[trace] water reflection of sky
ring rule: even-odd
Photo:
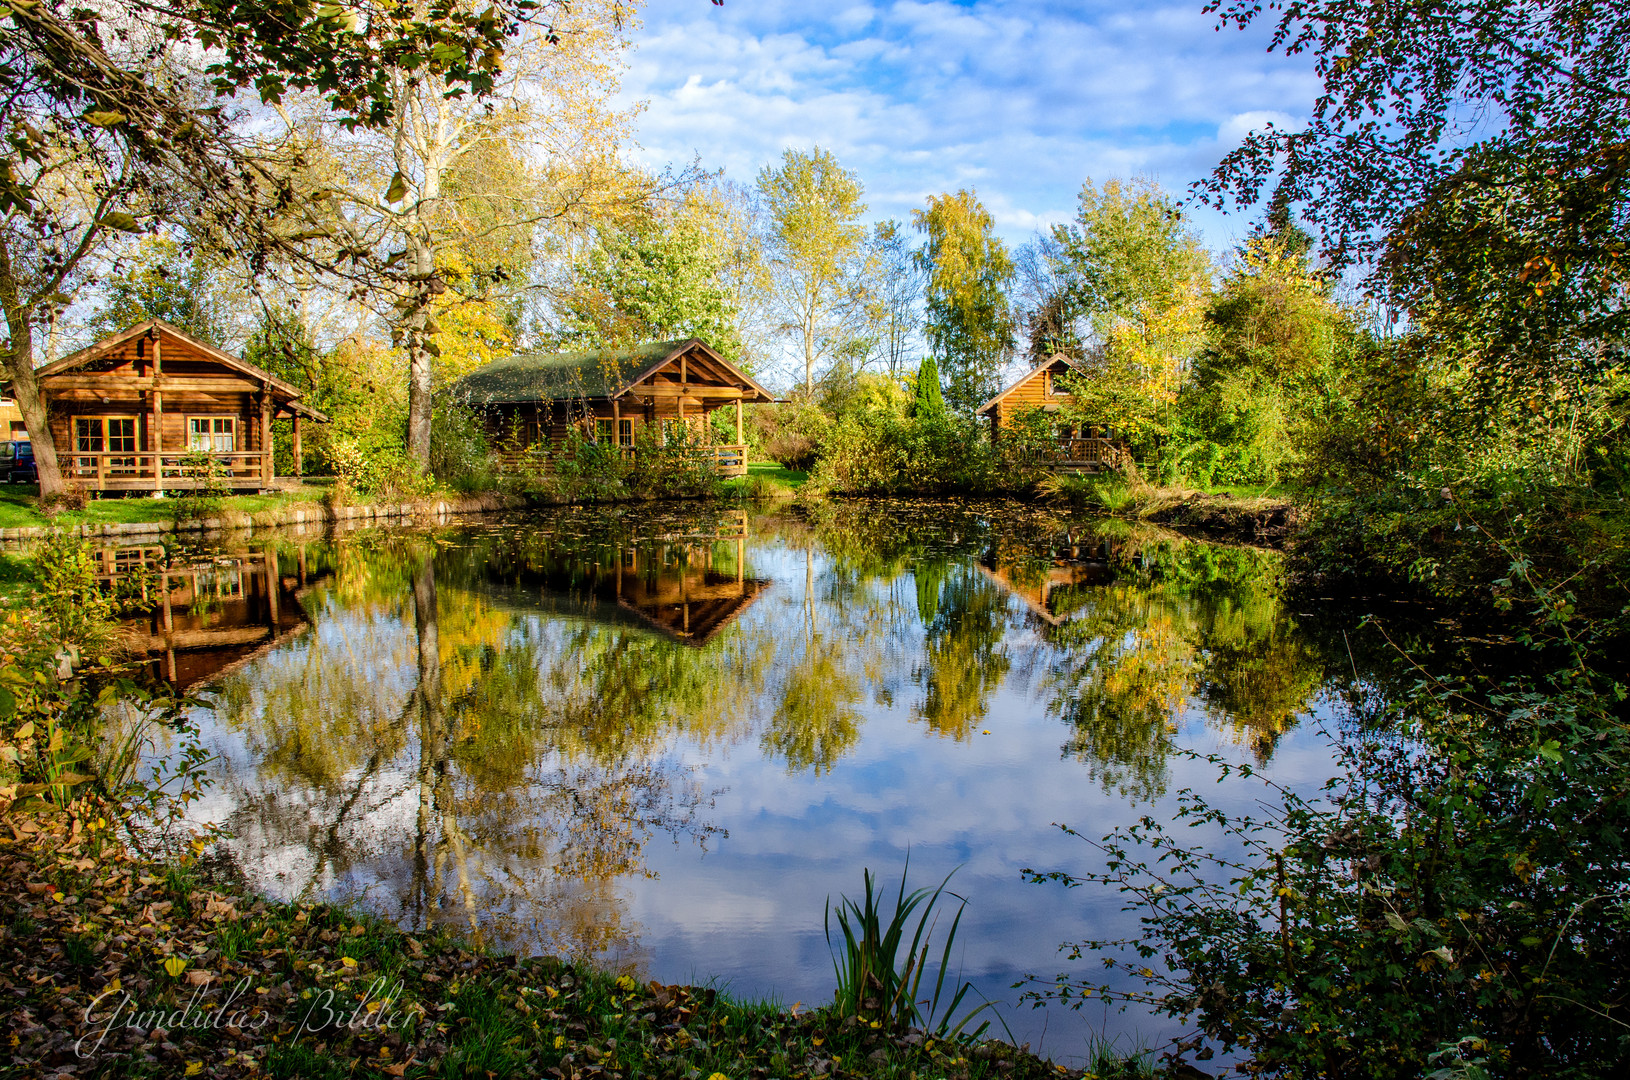
[[[233,846],[252,885],[274,894],[358,898],[404,923],[473,926],[506,947],[579,949],[666,981],[711,982],[745,995],[824,1005],[833,984],[822,919],[827,897],[858,890],[866,866],[892,884],[910,851],[913,884],[932,884],[957,867],[952,887],[969,901],[954,957],[982,993],[1010,1001],[1023,974],[1099,976],[1097,963],[1063,961],[1062,941],[1130,935],[1137,925],[1110,889],[1027,884],[1021,869],[1092,871],[1096,852],[1053,826],[1061,821],[1095,837],[1146,813],[1169,819],[1180,788],[1204,788],[1215,806],[1253,810],[1266,793],[1258,782],[1215,783],[1215,767],[1170,753],[1168,744],[1258,765],[1276,782],[1311,791],[1330,772],[1318,719],[1231,718],[1220,704],[1282,711],[1285,682],[1316,718],[1320,665],[1262,580],[1270,563],[1153,538],[1115,536],[1116,582],[1070,600],[1093,634],[1064,634],[1002,583],[1004,558],[1064,561],[1031,520],[1006,533],[988,517],[941,528],[915,514],[897,523],[755,519],[738,554],[733,541],[636,544],[639,527],[584,519],[324,548],[332,573],[302,597],[312,630],[280,643],[223,680],[219,708],[203,718],[221,770],[204,812],[234,830]],[[704,645],[665,636],[650,618],[618,618],[604,588],[613,552],[635,549],[672,600],[688,567],[694,583],[758,582],[757,591]],[[1064,1061],[1081,1053],[1087,1033],[1170,1035],[1166,1022],[1145,1016],[1021,1009],[1004,1013],[1015,1037]],[[1087,712],[1120,719],[1076,730],[1061,707],[1083,678],[1095,685]],[[1161,714],[1155,738],[1138,726],[1178,683],[1185,703]],[[1210,685],[1236,677],[1251,690]]]

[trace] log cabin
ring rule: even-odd
[[[1075,361],[1059,352],[1034,367],[981,406],[976,414],[989,419],[992,444],[999,444],[1003,428],[1012,428],[1022,412],[1036,409],[1045,414],[1061,414],[1073,401],[1062,376],[1083,374],[1083,370]],[[1105,428],[1059,420],[1052,425],[1057,444],[1052,453],[1055,464],[1062,469],[1099,469],[1117,467],[1125,453],[1123,445]]]
[[[589,439],[608,442],[630,453],[646,436],[667,443],[680,441],[708,458],[722,476],[746,474],[746,449],[742,426],[743,403],[773,402],[774,396],[698,338],[681,341],[663,341],[624,348],[553,354],[522,354],[489,363],[458,380],[452,388],[455,400],[477,411],[502,464],[510,465],[535,448],[560,445],[574,426]],[[720,442],[709,415],[724,406],[734,406],[734,442]]]
[[[160,320],[147,320],[36,370],[49,411],[50,430],[65,482],[98,492],[164,492],[219,484],[236,491],[268,491],[280,486],[273,463],[273,420],[292,419],[295,482],[300,476],[301,419],[328,422],[324,415],[300,401],[301,390]],[[208,465],[186,456],[195,452],[207,452]]]

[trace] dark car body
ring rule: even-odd
[[[28,441],[13,440],[0,442],[0,481],[15,483],[37,483],[38,479],[37,467],[32,448],[32,443]]]

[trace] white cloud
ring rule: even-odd
[[[1264,130],[1271,126],[1282,131],[1299,131],[1303,125],[1297,119],[1282,111],[1268,110],[1257,110],[1236,114],[1219,126],[1216,139],[1224,147],[1238,146],[1251,132]]]
[[[1196,2],[1131,11],[1120,6],[1004,0],[968,6],[935,0],[898,0],[847,5],[835,13],[786,2],[709,4],[673,1],[648,9],[624,85],[626,98],[650,103],[639,121],[644,161],[655,167],[700,155],[704,163],[748,182],[788,146],[827,146],[866,182],[873,217],[905,217],[930,193],[975,186],[1010,240],[1023,241],[1037,228],[1071,216],[1082,180],[1146,172],[1178,192],[1203,175],[1251,128],[1269,119],[1284,125],[1305,114],[1318,90],[1309,62],[1265,54],[1265,34],[1218,31]],[[1213,243],[1225,243],[1232,225],[1216,233]]]

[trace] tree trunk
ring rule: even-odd
[[[62,494],[65,488],[49,426],[49,405],[36,377],[33,362],[33,342],[32,305],[25,305],[18,299],[15,281],[11,277],[10,253],[0,250],[0,307],[4,308],[10,338],[3,355],[5,373],[33,447],[42,499]]]
[[[408,334],[409,370],[407,451],[410,461],[424,474],[429,475],[430,462],[432,410],[431,393],[431,356],[424,346],[419,330],[415,329]]]

